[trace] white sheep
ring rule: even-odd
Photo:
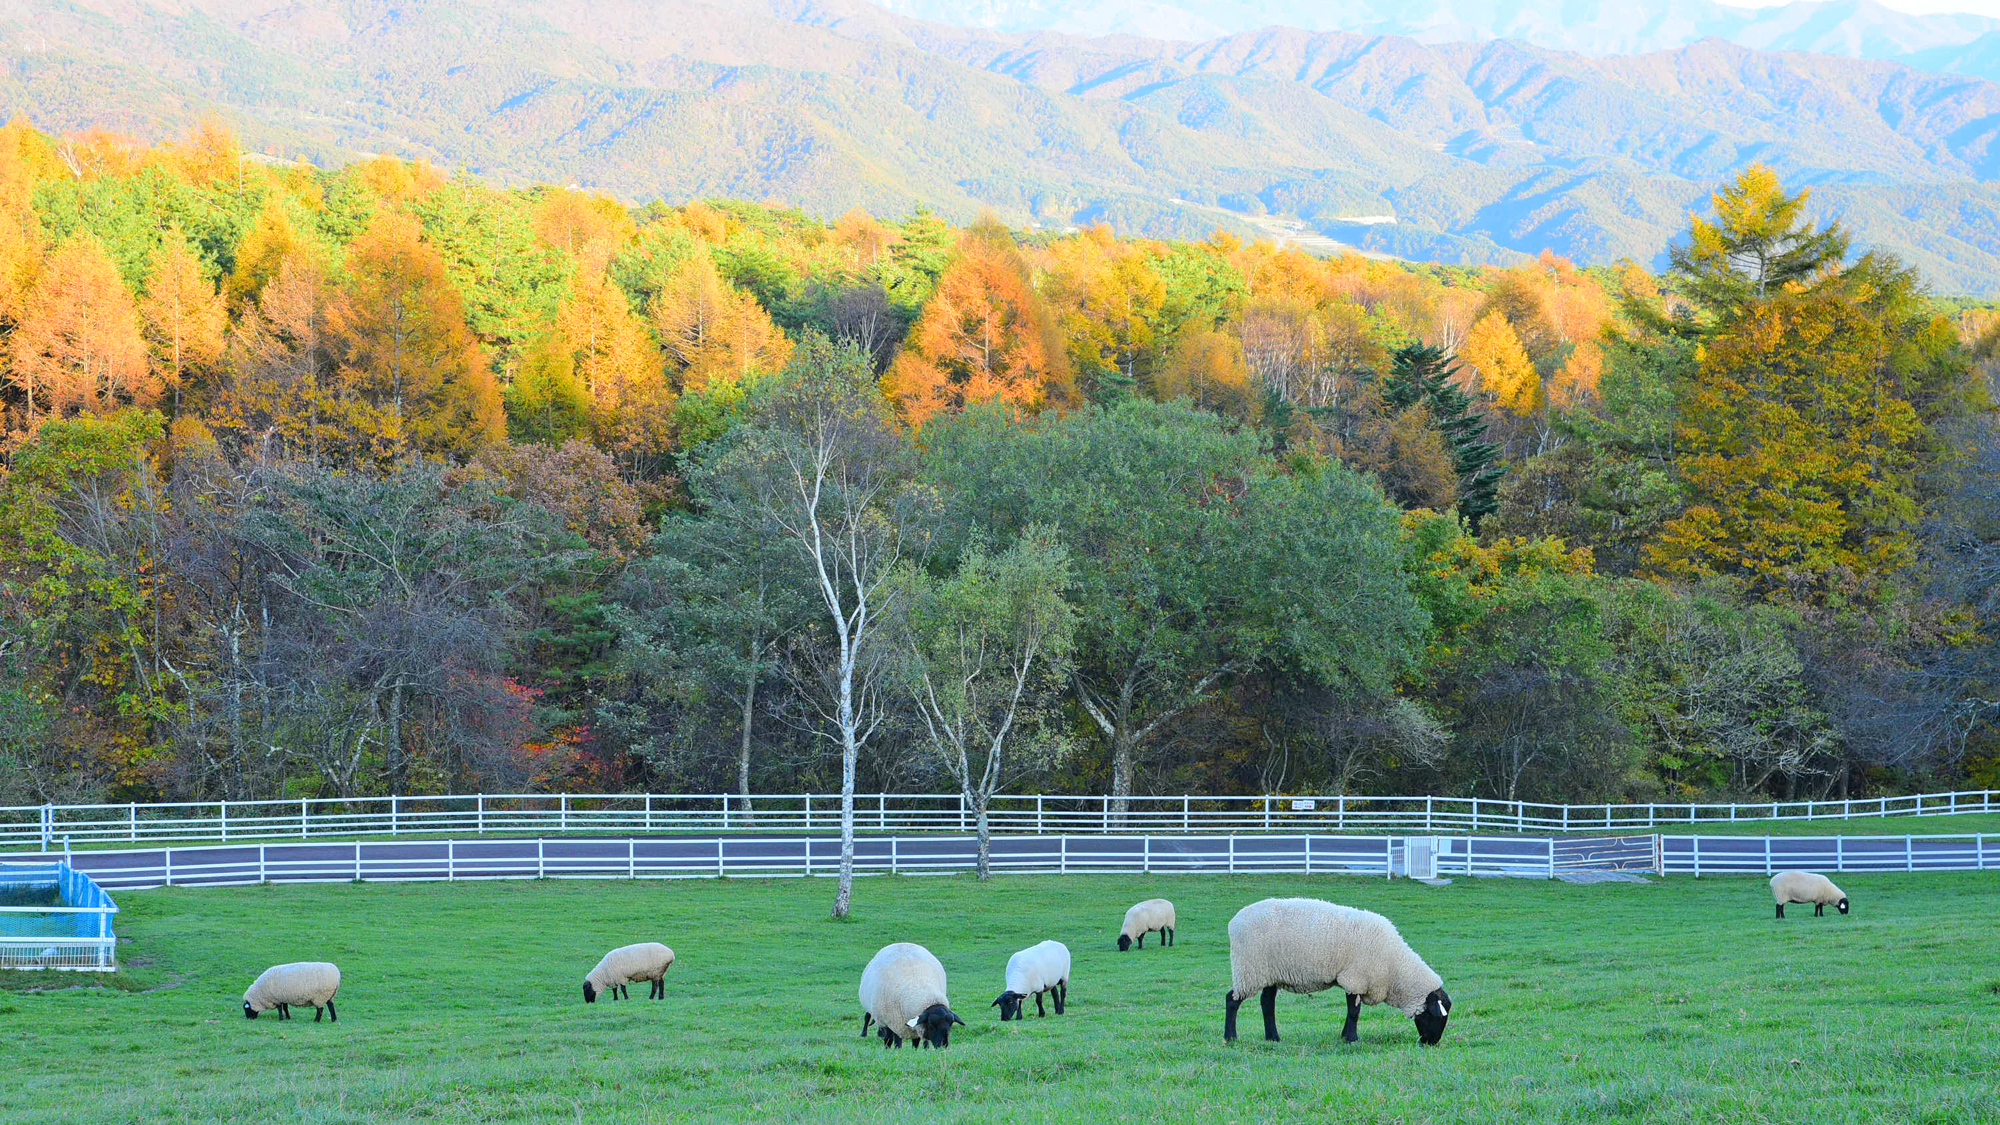
[[[244,993],[243,1008],[246,1018],[255,1019],[263,1012],[275,1009],[281,1020],[289,1020],[291,1006],[310,1006],[316,1008],[315,1023],[323,1016],[336,1023],[338,1018],[334,998],[341,981],[339,969],[333,964],[324,962],[299,962],[275,965],[265,970]]]
[[[936,957],[921,945],[900,941],[884,947],[866,964],[857,994],[864,1011],[862,1034],[866,1038],[872,1020],[886,1048],[903,1046],[905,1039],[937,1049],[948,1048],[951,1025],[965,1023],[948,1005],[945,969]]]
[[[1815,904],[1815,916],[1823,916],[1825,907],[1833,904],[1842,915],[1849,913],[1850,905],[1846,894],[1824,876],[1807,871],[1786,871],[1776,875],[1769,881],[1776,903],[1776,918],[1785,918],[1785,907],[1788,903]]]
[[[1011,955],[1005,973],[1006,990],[990,1005],[1001,1007],[1001,1022],[1024,1018],[1023,1002],[1030,994],[1036,999],[1038,1016],[1046,1017],[1042,996],[1045,992],[1052,996],[1056,1014],[1064,1015],[1071,960],[1070,950],[1060,942],[1046,940]]]
[[[668,947],[655,941],[619,947],[608,952],[586,976],[583,986],[583,994],[587,1003],[594,1003],[598,995],[603,994],[615,998],[629,998],[628,983],[634,981],[651,981],[649,999],[664,999],[664,974],[674,963],[675,953]]]
[[[1135,938],[1139,948],[1143,948],[1144,937],[1149,933],[1159,931],[1162,947],[1175,944],[1176,915],[1174,906],[1169,900],[1156,898],[1143,901],[1132,906],[1126,913],[1118,942],[1120,952],[1132,949]]]
[[[1350,1043],[1358,1040],[1359,1005],[1387,1003],[1414,1019],[1422,1044],[1434,1045],[1441,1039],[1452,1003],[1439,976],[1404,941],[1393,924],[1378,914],[1315,899],[1271,898],[1244,907],[1228,924],[1233,985],[1226,997],[1225,1040],[1235,1040],[1237,1008],[1251,994],[1260,992],[1266,1040],[1279,1040],[1275,1018],[1275,995],[1281,989],[1302,995],[1340,986],[1347,994],[1347,1014],[1341,1037]]]

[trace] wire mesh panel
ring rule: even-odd
[[[0,968],[111,971],[115,969],[115,938],[111,916],[118,910],[109,897],[90,877],[64,863],[47,864],[0,864]]]

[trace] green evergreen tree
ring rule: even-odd
[[[1482,440],[1489,426],[1482,413],[1472,410],[1472,399],[1456,383],[1457,366],[1440,347],[1416,344],[1398,349],[1393,355],[1391,370],[1382,388],[1385,401],[1399,411],[1423,401],[1445,439],[1459,477],[1458,510],[1475,533],[1480,522],[1498,508],[1498,486],[1506,468],[1499,462],[1500,444]]]

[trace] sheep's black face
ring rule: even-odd
[[[1424,1008],[1414,1019],[1422,1045],[1435,1045],[1440,1042],[1448,1020],[1451,1004],[1449,995],[1441,988],[1430,993],[1426,998]]]
[[[587,981],[583,985],[583,995],[586,1003],[594,1003],[597,996],[597,991],[591,983]]]
[[[244,1014],[247,1019],[253,1020],[258,1018],[259,1013],[246,1001],[243,1005]]]
[[[953,1024],[963,1025],[964,1021],[943,1004],[932,1006],[916,1019],[916,1023],[926,1043],[934,1049],[948,1048],[950,1029]]]
[[[1849,913],[1850,906],[1849,901],[1845,896],[1837,902],[1837,908],[1840,914],[1845,915]]]
[[[1128,951],[1132,946],[1132,939],[1127,935],[1121,935],[1118,941],[1118,948],[1120,952]]]
[[[1000,1017],[1003,1022],[1021,1018],[1024,995],[1010,990],[1001,994],[991,1005],[1001,1008]]]

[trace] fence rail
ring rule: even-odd
[[[831,795],[627,794],[617,795],[477,794],[470,795],[0,807],[0,847],[54,849],[58,846],[127,843],[560,833],[760,834],[826,831],[838,822],[839,798]],[[1000,796],[990,805],[993,832],[1005,835],[1414,832],[1429,834],[1487,832],[1605,834],[1748,820],[1819,820],[2000,812],[2000,791],[1982,790],[1849,800],[1722,804],[1557,805],[1429,796],[1136,796],[1122,815],[1109,797]],[[960,796],[941,794],[873,794],[856,797],[858,827],[866,833],[965,832],[973,827],[972,811]]]
[[[29,864],[0,864],[0,895],[8,902],[42,899],[29,905],[0,905],[0,968],[111,971],[116,969],[116,938],[111,917],[119,911],[105,890],[87,874],[58,857],[47,857],[41,862]]]
[[[2000,835],[1824,837],[1512,837],[1286,834],[1066,835],[1001,837],[993,840],[992,867],[1003,873],[1291,873],[1375,876],[1485,875],[1548,878],[1583,872],[1640,872],[1672,875],[1763,874],[1800,866],[1829,871],[2000,871]],[[576,878],[794,877],[834,875],[841,846],[836,836],[717,836],[708,837],[564,838],[259,843],[78,852],[68,860],[102,887],[113,889],[365,880],[402,881]],[[975,869],[977,844],[971,836],[933,834],[861,838],[856,844],[855,868],[863,875],[955,873]]]

